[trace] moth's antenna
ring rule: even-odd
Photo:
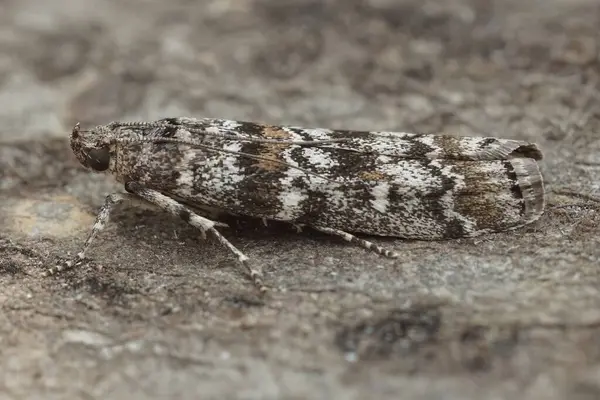
[[[184,130],[192,133],[196,133],[209,136],[218,137],[240,141],[244,141],[256,143],[275,143],[288,144],[307,145],[324,144],[346,142],[350,140],[349,138],[344,138],[321,140],[304,140],[282,139],[266,139],[246,137],[240,135],[236,135],[217,132],[207,132],[206,130],[194,128],[185,128]]]
[[[325,180],[335,183],[339,183],[339,182],[328,178],[303,168],[292,165],[286,162],[274,159],[258,156],[252,154],[230,150],[221,149],[219,148],[202,144],[196,141],[174,138],[164,138],[151,137],[147,138],[137,138],[133,139],[125,138],[118,138],[114,141],[124,143],[159,143],[164,142],[168,143],[185,144],[197,147],[214,152],[230,154],[257,160],[262,161],[270,162],[288,167]]]
[[[201,135],[248,142],[259,143],[279,143],[286,144],[309,145],[328,144],[332,143],[347,142],[351,140],[351,138],[342,138],[322,140],[304,140],[282,139],[266,139],[249,137],[245,137],[241,135],[230,134],[221,132],[207,131],[206,129],[192,128],[169,124],[168,123],[148,122],[113,122],[107,126],[114,127],[118,127],[147,129],[150,128],[175,128],[175,130],[180,130]]]

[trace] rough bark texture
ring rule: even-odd
[[[147,398],[258,399],[595,399],[600,397],[600,234],[597,199],[600,182],[600,73],[599,42],[600,6],[596,0],[493,1],[299,0],[145,0],[0,0],[0,398],[139,399]],[[468,240],[433,242],[377,240],[403,253],[398,261],[384,259],[325,235],[280,228],[243,227],[223,233],[263,267],[267,284],[287,289],[261,301],[234,258],[213,240],[202,241],[195,230],[159,212],[122,207],[91,249],[89,266],[47,279],[40,274],[60,257],[79,250],[105,195],[118,188],[110,179],[82,171],[72,156],[66,140],[73,123],[102,124],[115,120],[154,119],[172,116],[205,116],[333,128],[403,130],[497,136],[537,141],[545,152],[544,170],[549,208],[540,222],[519,231]]]

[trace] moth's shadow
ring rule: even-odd
[[[330,236],[306,227],[298,228],[291,223],[271,220],[264,221],[258,218],[246,217],[227,216],[220,219],[224,223],[228,224],[230,228],[221,228],[222,233],[228,235],[232,235],[238,238],[262,240],[273,240],[289,242],[297,241],[300,238],[310,238],[318,236],[329,237]]]
[[[162,236],[166,232],[172,232],[180,239],[193,240],[200,237],[200,231],[180,219],[159,210],[124,208],[116,210],[110,219],[116,225],[116,229],[119,236],[128,237],[145,235],[149,237],[156,236]],[[261,219],[244,217],[224,216],[217,220],[228,225],[228,227],[215,226],[217,230],[228,239],[238,238],[243,239],[270,240],[292,240],[299,235],[312,236],[312,233],[319,234],[312,229],[310,234],[306,232],[308,228],[299,233],[292,224],[269,220],[266,227]],[[132,230],[137,230],[136,234],[132,234]],[[143,230],[139,230],[142,225]]]
[[[312,228],[308,225],[304,225],[300,228],[292,223],[272,220],[267,220],[266,223],[261,219],[249,217],[240,217],[228,216],[220,219],[220,221],[228,224],[230,228],[221,228],[222,234],[230,234],[240,238],[266,240],[273,238],[289,242],[296,241],[303,238],[318,239],[320,242],[332,244],[339,243],[346,243],[344,239],[335,235],[322,232]],[[396,238],[389,238],[366,235],[354,232],[347,232],[363,239],[390,242]]]
[[[272,220],[267,220],[266,224],[262,219],[243,216],[222,215],[217,221],[227,224],[229,227],[217,227],[218,231],[228,240],[261,241],[277,242],[284,244],[298,243],[304,240],[317,241],[323,245],[333,245],[348,244],[345,240],[338,236],[321,232],[306,225],[299,228],[292,223]],[[124,210],[115,211],[114,220],[120,235],[131,236],[131,229],[137,224],[144,224],[147,235],[155,236],[168,230],[175,232],[178,238],[194,240],[200,237],[200,233],[197,229],[182,221],[159,210]],[[363,239],[376,241],[380,243],[391,243],[398,238],[372,236],[349,232]],[[139,232],[135,235],[144,234]]]

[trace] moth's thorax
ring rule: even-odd
[[[176,189],[180,175],[188,169],[199,168],[194,164],[186,163],[186,157],[191,157],[197,165],[207,156],[202,149],[191,149],[187,146],[176,143],[164,143],[142,142],[134,140],[116,142],[114,154],[114,168],[111,166],[111,172],[119,182],[136,181],[153,188],[168,189]]]

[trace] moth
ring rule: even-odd
[[[537,145],[529,142],[488,137],[474,137],[396,132],[340,130],[272,125],[223,119],[182,117],[161,119],[150,122],[113,122],[83,131],[77,123],[70,136],[70,147],[82,165],[93,172],[110,174],[124,185],[125,192],[109,194],[77,259],[48,270],[51,274],[78,264],[94,239],[107,223],[111,210],[122,201],[143,201],[182,219],[199,230],[204,238],[208,232],[232,252],[247,269],[255,285],[262,291],[266,290],[259,270],[251,266],[248,258],[222,235],[219,229],[226,227],[215,215],[241,216],[287,222],[299,228],[308,227],[340,237],[386,257],[398,257],[396,253],[354,235],[359,234],[426,240],[438,240],[469,237],[518,228],[537,220],[543,213],[545,205],[544,185],[538,162],[544,157]]]

